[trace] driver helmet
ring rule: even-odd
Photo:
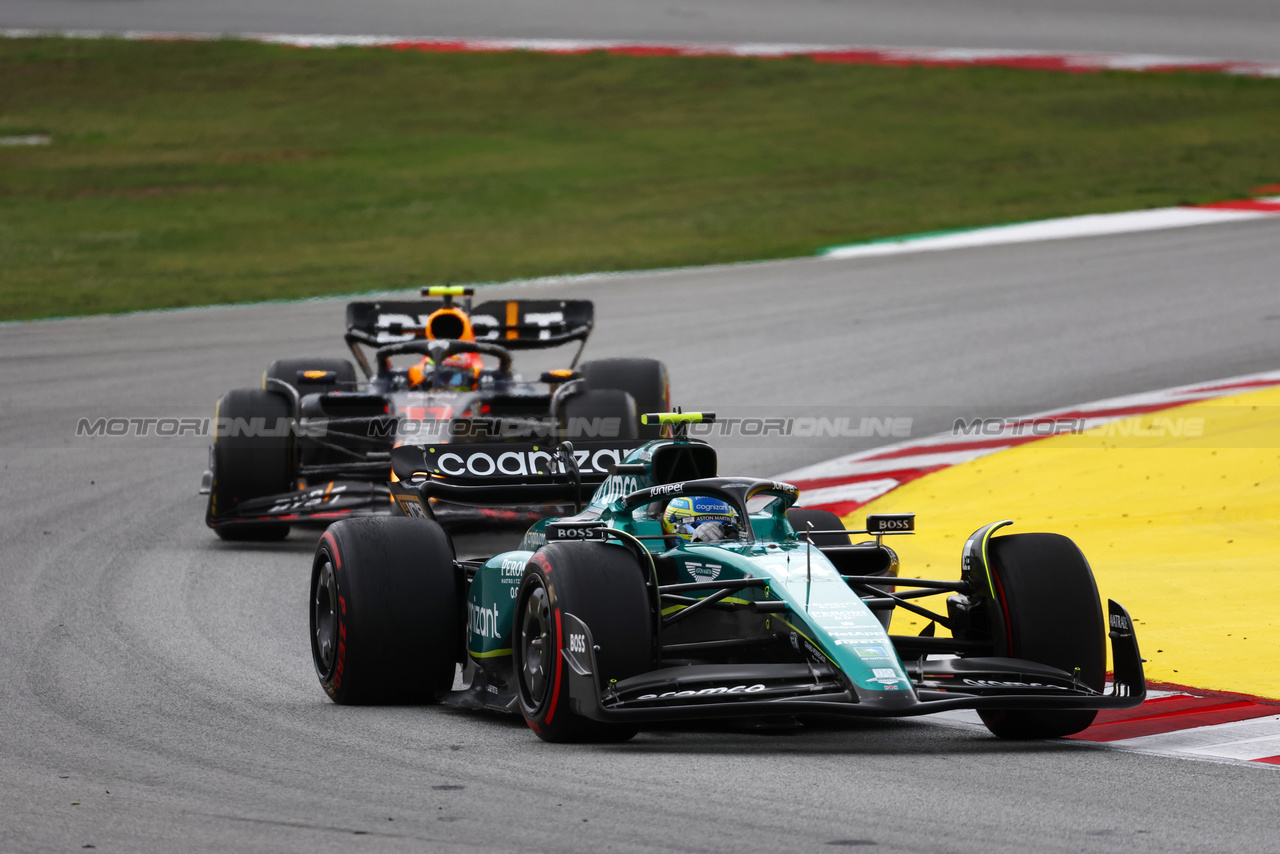
[[[736,539],[738,533],[737,514],[727,502],[714,498],[702,496],[683,496],[670,499],[663,514],[661,524],[665,533],[677,536],[687,542],[712,542],[727,539]]]
[[[440,375],[439,386],[444,389],[455,391],[467,391],[476,389],[479,384],[480,375],[483,368],[483,361],[478,353],[467,353],[454,355],[445,359],[435,371]]]
[[[462,353],[445,358],[440,366],[433,369],[434,364],[430,357],[424,357],[421,363],[410,368],[409,373],[410,386],[415,388],[429,382],[433,376],[439,376],[438,388],[450,391],[469,391],[478,388],[480,375],[483,368],[483,360],[479,353]]]

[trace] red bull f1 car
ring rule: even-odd
[[[864,530],[847,531],[832,513],[795,507],[799,491],[785,482],[719,475],[714,448],[685,436],[687,422],[712,419],[711,413],[656,413],[645,420],[672,423],[674,436],[650,441],[395,448],[392,455],[397,516],[343,520],[323,533],[313,562],[310,599],[311,652],[321,687],[337,704],[438,703],[520,714],[538,736],[551,742],[620,741],[655,723],[705,719],[811,720],[826,717],[899,717],[974,708],[994,735],[1009,738],[1061,737],[1087,728],[1100,709],[1137,707],[1146,697],[1142,662],[1129,613],[1114,600],[1103,610],[1088,561],[1070,539],[1050,533],[1003,533],[1008,520],[986,525],[967,538],[956,579],[905,578],[886,539],[915,531],[913,514],[869,516]],[[532,525],[517,548],[482,560],[458,560],[449,535],[432,516],[436,499],[461,504],[569,503],[576,511]],[[890,617],[899,608],[931,620],[919,636],[890,633]],[[931,610],[920,599],[945,593],[945,609]],[[1115,675],[1106,681],[1108,634]],[[716,520],[696,526],[700,513]]]
[[[233,390],[219,399],[215,437],[200,491],[209,496],[205,521],[223,539],[271,540],[285,537],[292,525],[323,526],[347,516],[388,513],[391,509],[388,481],[392,448],[405,442],[449,445],[571,438],[652,438],[658,431],[638,424],[637,411],[668,406],[667,369],[655,359],[628,358],[578,362],[594,323],[593,303],[582,300],[504,300],[473,305],[471,288],[424,288],[422,301],[361,301],[347,305],[345,339],[354,359],[310,358],[277,360],[265,370],[261,387]],[[437,517],[451,525],[480,521],[530,521],[550,511],[537,507],[438,506]],[[544,372],[534,381],[513,370],[513,352],[573,344],[578,347],[567,369]]]

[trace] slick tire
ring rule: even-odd
[[[321,686],[334,702],[344,705],[431,704],[452,688],[461,641],[459,585],[452,544],[444,530],[432,520],[406,517],[365,517],[338,521],[322,535],[313,562],[310,590],[310,632],[312,657]]]
[[[627,392],[612,389],[583,391],[568,397],[561,409],[560,415],[565,438],[571,441],[597,439],[636,439],[638,419],[635,401]],[[616,432],[610,428],[615,422],[617,426]]]
[[[661,361],[643,358],[613,358],[586,362],[580,368],[588,390],[617,389],[627,392],[634,400],[638,419],[639,414],[670,411],[669,381],[666,367]],[[637,420],[638,438],[646,441],[660,437],[661,428],[657,425],[640,425]]]
[[[300,395],[323,393],[338,390],[351,390],[356,382],[355,368],[349,360],[330,358],[299,358],[275,360],[271,363],[264,374],[264,389],[266,379],[279,379],[296,388]],[[337,375],[335,381],[327,383],[299,383],[298,374],[307,371],[333,372]]]
[[[282,395],[258,389],[240,389],[227,392],[218,403],[218,423],[211,452],[213,479],[210,489],[207,520],[221,539],[232,541],[272,541],[284,539],[289,534],[289,525],[282,523],[219,523],[217,519],[247,500],[290,491],[293,486],[293,449],[291,432],[288,428],[293,413],[291,403]]]
[[[1069,673],[1078,671],[1082,682],[1097,691],[1104,689],[1106,650],[1106,625],[1095,581],[1087,560],[1073,541],[1058,534],[1031,533],[994,537],[988,545],[989,562],[997,588],[992,632],[997,655],[1029,660],[1059,668]],[[1015,739],[1054,738],[1081,732],[1095,720],[1096,710],[984,710],[979,713],[984,724],[997,737]]]
[[[844,529],[844,522],[833,512],[817,509],[792,507],[786,511],[787,518],[798,536],[807,530],[807,524],[811,523],[814,531],[839,531]],[[814,534],[812,543],[819,548],[826,546],[847,546],[852,544],[848,533],[836,533],[832,534]]]
[[[568,666],[562,653],[570,641],[563,627],[565,614],[571,614],[586,623],[594,643],[600,689],[611,682],[652,670],[655,660],[653,617],[641,568],[634,556],[622,546],[603,543],[552,543],[535,553],[526,566],[518,594],[513,629],[513,650],[519,705],[527,723],[541,739],[550,742],[619,742],[632,738],[638,730],[633,726],[598,722],[575,714],[570,707]]]

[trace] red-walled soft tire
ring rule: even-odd
[[[346,705],[434,703],[452,687],[461,640],[458,601],[460,585],[450,538],[436,522],[422,518],[381,516],[343,520],[331,525],[320,539],[314,560],[310,590],[310,627],[312,656],[321,685],[334,702]]]
[[[535,553],[526,567],[518,593],[513,630],[513,651],[519,704],[526,721],[539,737],[550,742],[622,742],[637,734],[634,726],[598,722],[575,714],[570,708],[568,666],[562,653],[569,640],[563,628],[565,614],[572,614],[588,626],[596,649],[598,690],[606,684],[648,671],[654,667],[653,619],[641,567],[633,555],[621,546],[602,543],[552,543]]]

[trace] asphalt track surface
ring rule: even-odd
[[[917,852],[1272,850],[1280,775],[1270,766],[1197,762],[1107,750],[1083,743],[1001,743],[979,729],[917,721],[858,722],[829,729],[765,734],[718,728],[648,732],[619,747],[543,745],[520,721],[433,708],[344,708],[331,705],[317,685],[307,646],[307,587],[314,534],[267,546],[223,544],[204,527],[196,479],[205,462],[204,439],[76,439],[74,420],[103,414],[208,415],[219,392],[255,381],[268,360],[284,355],[340,354],[341,302],[325,301],[0,326],[0,556],[0,804],[0,851],[137,851],[827,851],[846,846]],[[1014,413],[1265,369],[1280,364],[1280,223],[1265,221],[1158,233],[848,261],[804,260],[536,286],[538,295],[589,296],[597,301],[599,322],[590,355],[661,353],[670,365],[678,403],[730,411],[829,404],[853,412],[867,406],[912,415],[917,435],[945,426],[957,415]],[[886,439],[794,448],[779,440],[726,450],[724,470],[768,474]],[[464,552],[494,549],[503,536],[466,537]]]
[[[197,32],[268,32],[480,37],[621,39],[663,41],[747,41],[1152,53],[1266,61],[1280,60],[1280,4],[1267,0],[934,0],[562,0],[303,0],[0,0],[0,27],[128,29]]]

